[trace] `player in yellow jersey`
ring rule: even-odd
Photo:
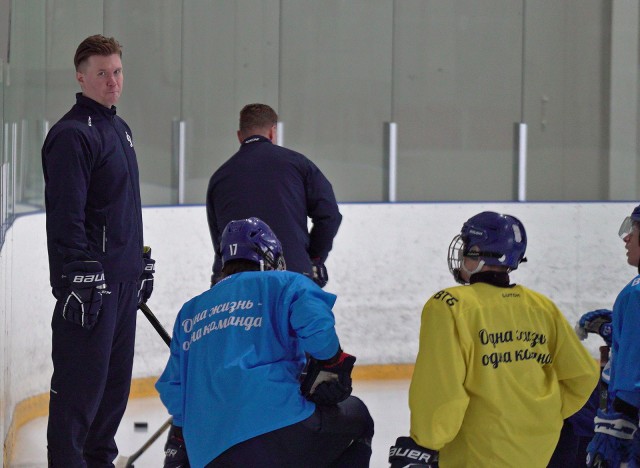
[[[410,437],[399,437],[390,451],[389,460],[391,467],[519,467],[546,467],[558,440],[563,420],[581,408],[597,384],[599,371],[596,361],[581,344],[572,327],[550,299],[521,285],[511,283],[509,275],[525,258],[527,239],[524,227],[516,217],[490,212],[482,212],[470,218],[451,242],[448,254],[449,268],[456,281],[464,285],[449,288],[436,292],[423,307],[419,349],[409,393],[409,403],[411,415]]]

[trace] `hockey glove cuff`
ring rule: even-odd
[[[629,468],[636,467],[640,467],[640,431],[636,431],[633,439],[632,444],[630,459]]]
[[[65,297],[62,297],[63,303],[62,313],[65,320],[75,323],[87,329],[92,329],[97,322],[100,309],[102,305],[102,290],[106,287],[104,274],[102,266],[98,261],[74,261],[63,266],[63,278],[66,278],[69,290]]]
[[[351,395],[352,389],[352,382],[351,373],[357,357],[348,354],[339,349],[335,356],[328,360],[317,360],[311,357],[306,375],[303,380],[301,386],[301,393],[309,400],[320,405],[335,405],[345,400]]]
[[[155,267],[155,260],[151,259],[151,248],[148,246],[144,246],[143,253],[144,269],[138,281],[137,287],[138,291],[138,304],[146,303],[150,297],[153,291]]]
[[[163,468],[190,468],[190,466],[186,450],[186,447],[182,433],[182,428],[178,426],[172,425],[169,432],[166,444],[164,448],[165,452],[165,456]]]
[[[410,437],[398,437],[394,446],[390,446],[389,457],[390,468],[420,467],[427,468],[438,468],[439,452],[420,446]]]
[[[324,288],[328,282],[329,279],[327,270],[321,258],[311,258],[312,266],[312,278],[315,283],[322,288]]]
[[[588,312],[582,315],[576,324],[575,330],[579,338],[583,340],[587,338],[589,333],[595,333],[600,335],[608,346],[611,346],[612,332],[611,322],[612,320],[612,311],[607,309],[600,309]]]
[[[587,467],[594,467],[605,466],[614,467],[618,467],[621,463],[628,462],[630,458],[634,435],[637,430],[638,419],[633,420],[623,413],[617,412],[606,412],[602,410],[598,410],[594,422],[594,428],[595,434],[592,440],[587,447]]]

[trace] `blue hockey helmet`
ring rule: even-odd
[[[449,247],[448,260],[450,270],[456,280],[462,282],[459,277],[460,270],[463,266],[464,257],[477,258],[480,262],[477,269],[469,274],[479,272],[484,265],[504,266],[511,270],[517,269],[520,263],[526,261],[525,254],[527,243],[526,232],[522,223],[513,216],[486,211],[475,215],[465,222],[459,235],[455,236]]]
[[[280,242],[271,229],[265,222],[255,217],[229,222],[222,233],[220,246],[223,266],[229,261],[243,259],[259,264],[262,270],[286,270],[282,247]]]
[[[624,240],[626,236],[630,234],[633,230],[634,223],[640,224],[640,205],[637,205],[633,210],[630,216],[627,216],[623,221],[619,229],[618,234],[620,238]]]

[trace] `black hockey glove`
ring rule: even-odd
[[[390,468],[404,468],[408,467],[427,468],[438,468],[439,452],[420,446],[410,437],[398,437],[394,446],[390,446],[389,457]]]
[[[307,368],[307,372],[301,384],[301,393],[309,400],[320,405],[334,405],[344,400],[350,396],[352,391],[352,382],[351,373],[356,360],[355,356],[350,355],[339,349],[335,356],[328,360],[317,360],[311,357]]]
[[[74,261],[63,266],[63,278],[67,278],[68,290],[64,295],[56,296],[64,302],[62,313],[65,320],[75,323],[86,329],[92,329],[97,322],[102,303],[102,290],[106,287],[104,273],[101,263],[96,261]]]
[[[612,320],[612,311],[607,309],[598,309],[586,313],[582,315],[576,324],[575,330],[579,338],[583,340],[587,338],[589,333],[595,333],[600,335],[608,346],[611,346],[612,334],[612,328],[611,324]]]
[[[151,248],[148,246],[144,246],[143,253],[144,269],[137,283],[138,295],[138,304],[146,303],[152,294],[154,282],[155,264],[155,260],[151,259]]]
[[[163,468],[190,468],[190,464],[188,458],[185,444],[182,433],[182,428],[172,424],[168,436],[167,441],[164,448],[165,452],[165,456]]]
[[[311,258],[312,268],[312,278],[315,283],[322,288],[324,288],[329,280],[328,273],[326,267],[320,258]]]

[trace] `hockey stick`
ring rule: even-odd
[[[116,468],[134,468],[133,462],[139,458],[171,425],[172,423],[172,418],[169,418],[146,442],[142,445],[140,449],[133,454],[128,457],[119,457],[115,465]]]
[[[140,449],[133,454],[127,457],[123,456],[119,456],[115,464],[115,468],[134,468],[133,462],[139,458],[171,425],[172,423],[172,418],[169,418],[141,447]],[[171,338],[157,318],[145,303],[141,303],[138,307],[142,312],[167,345],[170,346]]]
[[[167,345],[170,346],[171,337],[164,328],[157,318],[145,303],[141,303],[138,307],[142,312]]]
[[[600,409],[606,409],[607,405],[608,393],[608,385],[601,378],[598,383],[599,399],[599,405]],[[601,374],[609,359],[610,346],[599,346],[600,356],[600,368]]]
[[[608,385],[601,377],[598,382],[597,388],[599,396],[599,407],[602,411],[607,409],[608,391]],[[609,360],[610,345],[599,346],[600,356],[600,368],[601,374]],[[593,464],[593,468],[608,468],[608,464],[600,454],[596,454]],[[619,468],[625,468],[628,463],[622,463]]]

